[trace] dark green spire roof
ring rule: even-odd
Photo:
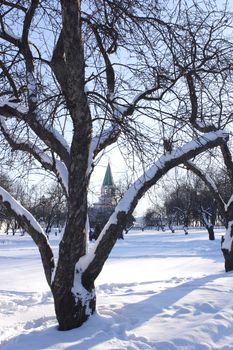
[[[104,187],[105,186],[112,186],[114,185],[113,180],[111,169],[109,162],[108,164],[104,178],[102,186]]]

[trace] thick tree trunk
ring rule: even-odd
[[[226,233],[224,238],[223,236],[221,242],[223,257],[224,255],[225,265],[225,270],[226,272],[233,271],[233,221],[231,221],[227,220],[227,228]],[[228,212],[227,215],[230,216],[229,214],[233,214]]]
[[[90,293],[90,297],[88,300],[84,297],[81,296],[77,297],[69,290],[61,299],[59,296],[54,297],[55,309],[56,314],[59,326],[59,330],[64,331],[73,329],[79,327],[88,319],[90,315],[94,313],[96,308],[96,299],[94,293]]]
[[[211,225],[207,226],[209,225],[206,226],[209,236],[209,240],[215,240],[214,227],[215,226]]]
[[[185,235],[188,235],[188,226],[184,225],[183,227]]]
[[[233,271],[233,246],[230,251],[227,249],[222,248],[222,252],[224,257],[225,263],[225,270],[226,272]]]
[[[87,290],[83,285],[80,278],[78,278],[79,282],[76,286],[74,285],[69,291],[67,288],[67,281],[63,281],[64,285],[57,289],[53,287],[52,290],[54,298],[55,311],[57,318],[59,326],[59,330],[64,331],[72,329],[79,327],[95,312],[96,308],[96,300],[94,284],[90,290]],[[62,289],[63,293],[59,293]]]
[[[94,280],[88,279],[88,285],[83,283],[82,278],[82,269],[77,269],[77,264],[80,260],[80,258],[86,254],[86,234],[85,230],[86,210],[85,199],[83,199],[84,205],[80,204],[78,200],[72,205],[78,209],[72,211],[68,219],[65,231],[59,247],[59,259],[57,265],[56,271],[52,285],[52,290],[54,298],[55,310],[59,326],[59,330],[67,330],[80,327],[95,310],[95,299]],[[78,196],[78,199],[85,197]]]

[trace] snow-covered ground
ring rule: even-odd
[[[0,350],[59,350],[63,349],[76,350],[147,350],[151,349],[162,350],[226,350],[233,349],[232,335],[233,331],[233,273],[225,273],[220,247],[220,236],[224,231],[218,231],[216,241],[208,241],[207,232],[194,230],[186,237],[181,230],[175,233],[151,231],[130,231],[124,241],[120,240],[117,244],[97,281],[97,294],[98,312],[93,316],[81,328],[65,332],[57,331],[51,294],[47,286],[40,262],[40,257],[30,238],[26,236],[0,236]],[[58,242],[57,237],[51,237],[51,243],[56,251]]]

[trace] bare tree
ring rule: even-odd
[[[221,192],[221,183],[216,183],[212,177],[201,168],[194,164],[189,160],[186,164],[187,168],[196,174],[200,178],[201,178],[211,192],[218,205],[219,210],[221,215],[225,222],[226,230],[225,235],[222,240],[222,250],[225,261],[225,268],[227,272],[233,270],[233,248],[232,244],[233,240],[233,232],[232,227],[233,223],[232,216],[232,201],[233,197],[232,192],[233,192],[232,187],[227,196],[228,197],[224,198]],[[230,151],[227,145],[223,146],[225,147],[221,147],[221,151],[223,156],[225,165],[227,169],[228,174],[231,186],[233,179],[231,174],[233,165]],[[227,162],[226,159],[226,153],[227,155]]]
[[[49,235],[53,226],[57,227],[56,228],[56,233],[60,228],[65,226],[66,210],[66,199],[60,187],[56,184],[50,183],[47,189],[44,185],[42,194],[37,196],[33,201],[32,197],[31,203],[27,205],[27,208],[41,225],[44,229],[46,234]]]
[[[177,85],[183,90],[179,96],[179,107],[173,112],[174,120],[174,131],[170,128],[165,127],[163,122],[164,146],[165,150],[172,149],[179,140],[176,133],[179,128],[188,133],[190,127],[193,133],[216,131],[224,128],[228,125],[231,129],[232,119],[232,62],[231,58],[232,52],[232,43],[229,39],[232,32],[232,17],[231,13],[227,13],[226,7],[222,9],[221,16],[216,16],[216,12],[210,1],[207,6],[213,11],[207,12],[203,11],[203,15],[195,11],[186,12],[187,10],[177,12],[179,25],[175,30],[171,30],[164,36],[164,40],[167,44],[168,50],[173,58],[173,63],[172,67],[178,70],[183,76],[182,85]],[[220,184],[217,186],[211,177],[202,166],[188,162],[186,167],[191,170],[203,180],[212,192],[218,204],[220,212],[225,221],[227,230],[222,243],[222,249],[225,260],[225,265],[226,271],[233,270],[233,221],[232,188],[227,198],[222,197],[220,189]],[[228,177],[231,189],[233,185],[233,164],[230,144],[225,144],[220,147],[221,152],[219,162],[216,166],[218,171],[222,162],[224,164]],[[167,115],[165,110],[161,115]],[[209,152],[209,159],[213,156]],[[180,20],[180,14],[184,16]],[[167,120],[171,121],[168,115]],[[182,6],[182,1],[178,3]],[[199,26],[195,26],[198,21]]]
[[[176,8],[169,12],[158,5],[156,1],[129,1],[91,0],[81,1],[77,0],[45,1],[33,0],[3,1],[1,9],[0,34],[0,48],[2,55],[0,81],[1,86],[0,119],[2,143],[19,154],[29,154],[31,159],[57,178],[67,199],[67,217],[65,231],[59,246],[59,258],[56,262],[45,233],[35,218],[6,191],[0,187],[1,203],[29,233],[39,248],[46,278],[54,297],[55,309],[60,329],[65,330],[80,326],[95,311],[96,303],[94,283],[119,236],[141,197],[152,186],[169,170],[206,150],[225,143],[229,136],[223,131],[201,126],[195,117],[197,96],[192,91],[194,75],[198,82],[201,72],[207,81],[212,77],[221,83],[224,78],[222,71],[229,70],[230,45],[226,39],[220,46],[219,31],[226,14],[214,12],[211,16],[207,8],[192,7]],[[115,143],[120,144],[131,158],[139,163],[144,172],[129,188],[119,202],[96,242],[94,252],[88,252],[87,197],[89,182],[94,169],[96,160],[106,148]],[[201,43],[192,42],[194,30],[201,36]],[[173,146],[166,152],[160,147],[165,140]],[[200,130],[194,135],[190,126],[190,119],[193,125],[198,124]],[[188,95],[182,91],[184,84],[190,90]],[[216,18],[219,22],[218,30],[214,30]],[[211,110],[216,101],[207,104]],[[161,129],[164,134],[161,140]]]

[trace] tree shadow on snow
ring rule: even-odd
[[[47,349],[51,350],[62,349],[73,350],[77,349],[82,350],[86,350],[90,348],[109,341],[114,338],[122,340],[131,341],[132,335],[128,335],[124,332],[138,327],[155,316],[160,314],[165,310],[173,305],[178,301],[191,292],[196,289],[202,288],[203,286],[220,278],[224,278],[229,277],[229,273],[227,274],[223,272],[198,278],[192,280],[164,290],[154,294],[141,301],[124,305],[123,307],[114,310],[111,317],[107,317],[95,314],[80,328],[64,332],[57,331],[57,327],[53,326],[42,330],[34,330],[27,334],[22,334],[10,340],[6,343],[2,345],[2,350],[26,350],[30,349],[37,350]],[[118,284],[119,290],[122,284]],[[123,283],[123,288],[126,286]]]
[[[0,345],[1,350],[32,350],[45,350],[43,349],[52,350],[63,349],[70,350],[72,349],[87,350],[92,347],[108,341],[114,337],[114,333],[109,332],[109,319],[96,314],[95,314],[84,324],[79,328],[63,332],[58,330],[57,325],[48,327],[42,330],[34,330],[27,334],[21,334]]]
[[[184,283],[180,283],[176,286],[169,287],[162,291],[152,295],[145,299],[141,301],[134,303],[126,304],[120,309],[114,311],[118,312],[124,315],[128,315],[128,318],[134,317],[134,322],[132,323],[128,322],[126,326],[126,330],[130,330],[141,325],[145,322],[158,315],[164,313],[164,311],[173,305],[181,299],[193,291],[202,288],[207,284],[216,280],[220,278],[228,278],[230,273],[223,272],[215,274],[193,279]],[[135,321],[135,314],[137,314],[138,319]],[[211,300],[206,300],[206,303],[211,302]],[[211,285],[208,290],[212,289]]]

